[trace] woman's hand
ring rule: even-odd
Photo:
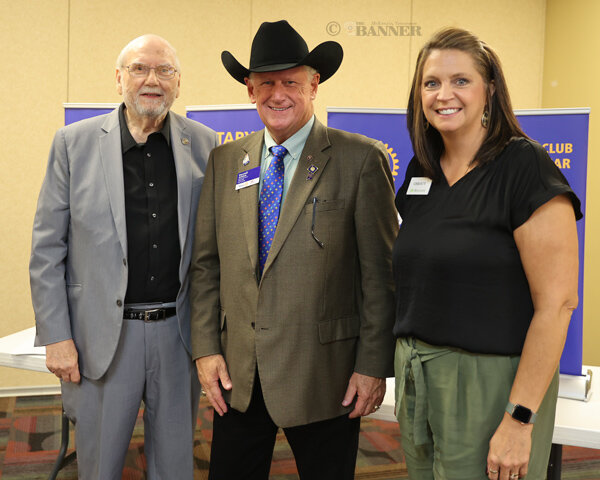
[[[490,447],[487,460],[487,471],[488,477],[492,480],[515,480],[518,478],[523,478],[527,473],[528,466],[531,448],[531,433],[533,428],[533,424],[522,424],[507,414],[505,414],[503,419],[490,441]]]

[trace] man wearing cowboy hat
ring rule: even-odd
[[[215,411],[210,470],[210,479],[267,479],[277,430],[282,427],[294,453],[301,479],[353,479],[361,416],[370,414],[381,405],[385,391],[385,377],[393,375],[393,288],[391,270],[391,247],[397,231],[393,183],[385,147],[376,140],[324,127],[314,116],[313,102],[319,85],[336,73],[344,53],[337,42],[324,42],[309,53],[305,40],[286,22],[262,23],[252,43],[250,69],[245,69],[227,50],[221,55],[224,66],[235,79],[245,84],[266,129],[212,150],[199,205],[191,270],[193,355],[204,390]]]

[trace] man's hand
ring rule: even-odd
[[[372,377],[360,374],[355,372],[350,378],[349,383],[342,405],[349,406],[357,395],[357,398],[354,410],[349,414],[349,418],[355,418],[371,414],[379,408],[383,400],[386,389],[386,382],[384,378]]]
[[[47,345],[46,346],[46,368],[64,382],[68,382],[79,383],[81,379],[78,364],[78,354],[73,340],[70,339]]]
[[[202,388],[211,404],[219,415],[222,416],[227,412],[227,407],[220,388],[219,381],[225,390],[231,390],[232,385],[223,355],[218,354],[201,357],[195,360],[198,373],[198,377]]]

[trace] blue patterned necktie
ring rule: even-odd
[[[287,152],[286,148],[282,146],[277,145],[270,148],[273,158],[266,172],[263,182],[259,204],[259,226],[258,230],[259,250],[259,266],[260,276],[262,276],[263,271],[273,239],[277,225],[280,211],[284,180],[284,164],[283,160]]]

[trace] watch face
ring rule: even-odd
[[[514,419],[522,423],[529,423],[530,419],[531,419],[532,413],[530,409],[523,406],[517,404],[514,408],[512,415]]]

